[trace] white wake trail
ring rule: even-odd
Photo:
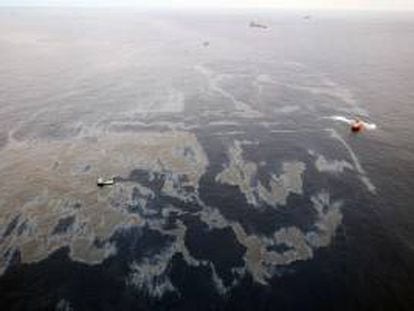
[[[327,118],[334,120],[343,122],[348,124],[350,125],[356,120],[350,119],[346,118],[348,117],[340,116],[332,116]],[[373,123],[370,123],[362,121],[363,124],[365,129],[371,130],[375,130],[377,127],[377,125]]]

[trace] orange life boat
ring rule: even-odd
[[[351,124],[351,131],[354,132],[360,132],[364,127],[364,126],[363,122],[362,122],[358,120],[357,120]]]

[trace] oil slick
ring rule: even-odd
[[[157,133],[143,132],[138,135],[129,133],[113,133],[102,135],[94,143],[81,139],[69,141],[39,141],[34,143],[16,142],[8,145],[2,152],[2,160],[1,168],[4,176],[10,176],[7,182],[0,183],[0,190],[3,195],[1,205],[1,222],[9,225],[2,229],[2,240],[0,244],[0,273],[4,272],[13,253],[19,250],[22,263],[30,263],[42,260],[54,251],[65,246],[70,247],[70,256],[74,260],[96,265],[117,251],[112,243],[104,243],[99,247],[94,244],[95,240],[106,241],[119,227],[142,223],[142,219],[138,215],[112,205],[114,196],[119,197],[122,186],[115,185],[111,188],[104,188],[97,192],[94,180],[97,172],[106,176],[127,175],[134,169],[140,168],[152,171],[170,171],[186,177],[182,185],[197,189],[199,179],[205,170],[207,160],[202,148],[193,134],[182,132]],[[56,227],[69,217],[74,217],[69,230],[56,234]],[[88,163],[90,168],[87,172],[72,169],[79,167],[79,163]],[[59,166],[50,165],[50,159],[59,159]],[[164,191],[174,191],[171,187]]]
[[[240,116],[246,118],[259,118],[264,116],[261,113],[254,109],[247,103],[239,99],[233,94],[227,90],[222,86],[223,80],[231,75],[230,74],[218,73],[207,67],[202,65],[194,65],[194,70],[204,76],[207,81],[207,91],[216,94],[229,101],[234,107],[235,115]]]
[[[168,294],[181,295],[179,287],[171,276],[171,268],[177,256],[189,267],[206,271],[217,293],[224,296],[239,285],[246,276],[264,287],[279,273],[281,268],[312,259],[316,251],[330,244],[342,222],[341,201],[328,189],[305,191],[305,173],[313,164],[317,172],[334,175],[355,171],[370,191],[375,189],[352,149],[338,133],[330,131],[331,139],[339,141],[349,154],[350,159],[333,159],[329,156],[309,150],[310,160],[292,158],[280,160],[275,156],[267,173],[267,181],[259,180],[259,173],[270,161],[255,162],[247,158],[245,148],[257,128],[269,135],[319,134],[324,131],[318,128],[285,128],[282,120],[273,117],[273,113],[289,118],[301,113],[302,104],[282,101],[277,108],[274,104],[274,94],[292,90],[314,95],[321,95],[339,100],[355,111],[359,110],[352,93],[329,80],[318,79],[311,85],[296,83],[288,72],[316,78],[302,64],[290,63],[280,67],[280,78],[265,72],[218,72],[218,66],[196,65],[189,68],[204,82],[200,86],[211,99],[218,99],[218,110],[208,106],[197,111],[198,115],[189,114],[172,120],[160,117],[164,113],[177,114],[189,109],[185,92],[169,86],[157,98],[139,103],[132,108],[113,117],[102,117],[98,123],[90,126],[76,126],[76,135],[67,139],[21,139],[24,131],[18,129],[1,148],[0,169],[8,182],[0,182],[0,209],[0,276],[13,261],[13,255],[19,252],[22,264],[42,261],[59,248],[68,247],[71,260],[91,265],[96,265],[113,256],[121,256],[121,247],[113,237],[120,232],[138,229],[155,232],[168,242],[164,246],[128,260],[124,282],[129,289],[143,292],[151,298],[160,299]],[[253,230],[242,221],[225,217],[220,205],[210,206],[200,198],[200,181],[205,177],[221,185],[231,186],[244,197],[250,212],[259,213],[271,211],[275,218],[274,225],[265,233]],[[189,218],[201,223],[206,235],[219,229],[229,232],[233,243],[242,249],[238,264],[232,267],[225,278],[219,264],[211,259],[196,257],[189,245],[189,236],[193,228]],[[211,140],[233,142],[223,152],[227,156],[224,165],[209,176],[209,159],[196,134],[207,134]],[[309,211],[311,227],[303,228],[293,222],[279,227],[277,216],[289,210],[289,200],[293,197],[302,200]],[[255,100],[237,94],[238,89],[231,86],[240,80],[256,89]],[[116,176],[116,184],[96,190],[97,176]],[[343,117],[335,116],[334,120],[345,122]],[[265,118],[269,110],[273,118]]]
[[[144,292],[151,297],[160,298],[167,292],[173,292],[177,291],[168,277],[168,265],[175,252],[170,249],[168,249],[160,254],[157,254],[151,257],[146,257],[139,261],[134,261],[130,266],[130,272],[126,282],[128,286],[132,286]]]
[[[127,230],[132,227],[146,228],[158,232],[170,241],[168,245],[157,252],[132,260],[125,281],[126,285],[146,293],[157,300],[168,293],[180,294],[169,276],[172,259],[178,254],[188,266],[209,268],[212,283],[220,295],[225,295],[248,274],[259,284],[265,285],[278,274],[278,268],[311,259],[317,249],[329,245],[342,221],[341,201],[331,199],[328,191],[322,190],[310,197],[309,206],[315,213],[314,225],[311,230],[306,231],[294,225],[277,228],[270,234],[251,233],[239,222],[225,218],[218,207],[207,206],[198,195],[200,178],[205,174],[209,161],[203,149],[194,134],[183,132],[165,132],[161,134],[147,132],[140,134],[139,139],[134,133],[109,133],[94,141],[58,142],[38,142],[29,147],[22,143],[9,144],[3,152],[3,156],[16,157],[32,176],[42,179],[41,183],[28,183],[18,180],[11,184],[1,184],[2,190],[10,196],[4,196],[1,201],[3,212],[2,241],[0,245],[2,274],[7,267],[15,251],[21,252],[21,262],[30,263],[41,261],[54,251],[65,246],[69,247],[71,260],[92,264],[99,264],[106,258],[117,254],[117,244],[110,239],[117,230]],[[305,162],[295,160],[280,162],[280,173],[269,172],[269,185],[262,184],[257,177],[259,164],[245,159],[243,148],[249,141],[235,140],[228,150],[228,163],[215,177],[216,182],[236,186],[251,206],[260,210],[267,206],[277,210],[286,203],[290,194],[303,194],[303,178],[306,168]],[[231,283],[224,281],[213,262],[193,257],[185,242],[188,226],[177,217],[173,225],[167,225],[172,215],[179,216],[191,215],[207,225],[208,230],[228,228],[233,232],[236,242],[245,248],[242,258],[245,265],[233,267]],[[315,166],[320,172],[337,173],[354,169],[359,172],[362,168],[344,161],[331,160],[310,150],[309,155],[315,158]],[[94,180],[97,170],[109,176],[119,174],[118,181],[113,186],[96,191]],[[22,199],[22,206],[16,211],[13,199],[19,195]],[[5,165],[4,170],[15,177],[15,167]],[[62,182],[61,176],[67,173],[70,182]],[[49,163],[51,159],[59,158],[59,164]],[[74,168],[87,166],[88,170]],[[60,195],[63,188],[66,196]],[[47,152],[51,157],[43,156]]]
[[[315,229],[305,232],[294,226],[286,227],[276,230],[271,236],[267,236],[254,234],[248,234],[240,223],[229,221],[223,217],[217,209],[205,207],[200,214],[201,220],[209,225],[209,229],[230,227],[234,232],[238,242],[246,248],[244,259],[245,265],[244,269],[250,273],[255,282],[264,285],[268,285],[268,280],[277,275],[277,267],[289,265],[295,262],[307,260],[312,258],[315,250],[329,245],[342,221],[342,214],[340,210],[342,203],[340,200],[332,201],[328,192],[323,190],[311,197],[311,205],[317,215],[314,224]],[[270,249],[273,247],[283,245],[288,249],[284,251],[275,251]]]
[[[315,162],[315,166],[318,171],[321,172],[325,172],[335,174],[343,173],[346,170],[354,170],[354,166],[350,163],[348,161],[342,160],[331,160],[320,154],[318,154],[314,151],[312,150],[308,150],[308,154],[316,158]]]
[[[286,204],[286,200],[290,193],[301,194],[303,185],[302,176],[305,169],[305,164],[297,161],[293,162],[286,162],[282,163],[282,174],[278,176],[272,173],[268,188],[259,181],[257,181],[257,164],[252,162],[244,161],[242,154],[242,142],[236,140],[233,145],[229,149],[228,154],[230,163],[225,169],[216,176],[216,181],[229,185],[238,186],[240,190],[245,196],[248,203],[256,207],[262,207],[261,201],[269,205],[275,207]]]
[[[154,133],[143,133],[135,145],[127,143],[137,137],[132,134],[109,134],[92,144],[47,144],[48,151],[61,160],[57,167],[49,164],[45,157],[45,163],[38,164],[36,171],[30,173],[44,178],[48,186],[39,193],[38,184],[26,184],[27,198],[17,214],[13,208],[7,208],[10,199],[6,196],[2,202],[2,210],[9,211],[0,246],[2,254],[2,273],[6,269],[13,251],[20,251],[22,262],[30,263],[42,260],[55,250],[64,246],[69,246],[71,259],[89,264],[99,264],[106,258],[117,254],[117,245],[109,238],[118,230],[127,230],[132,227],[148,228],[158,232],[170,241],[168,245],[157,252],[131,261],[125,281],[127,286],[144,292],[157,300],[167,293],[181,294],[169,277],[169,268],[174,257],[179,254],[188,266],[209,268],[211,280],[219,294],[224,295],[237,286],[247,273],[259,284],[266,285],[278,272],[278,267],[310,259],[318,248],[328,246],[342,220],[341,201],[332,201],[327,190],[313,195],[308,203],[315,212],[314,229],[305,232],[294,225],[276,229],[271,235],[248,233],[241,223],[226,219],[217,207],[207,206],[198,196],[199,180],[206,170],[208,159],[194,135],[183,132],[172,132],[161,135]],[[306,167],[304,163],[299,161],[282,162],[280,174],[269,173],[271,178],[268,186],[263,185],[257,178],[258,164],[244,160],[242,147],[250,142],[235,140],[228,150],[229,163],[216,177],[217,182],[236,186],[245,196],[247,202],[256,208],[262,208],[266,205],[276,208],[285,204],[290,193],[303,194],[303,177]],[[186,244],[187,225],[177,218],[173,226],[166,226],[172,214],[177,216],[191,214],[208,226],[208,230],[230,228],[237,242],[245,248],[243,256],[244,266],[233,267],[231,283],[224,282],[212,261],[194,258]],[[91,175],[100,167],[109,175],[119,172],[124,176],[111,188],[104,188],[97,192]],[[44,146],[28,149],[23,145],[9,146],[22,162],[30,161],[31,156],[41,160]],[[73,183],[59,183],[59,176],[80,162],[76,155],[82,153],[90,168],[88,171],[72,171]],[[319,167],[330,171],[333,167],[340,171],[350,167],[344,162],[333,166],[323,157],[319,156]],[[104,158],[110,155],[114,160],[104,167],[92,157],[98,153]],[[157,203],[160,196],[171,198],[173,203]],[[63,198],[55,187],[67,189]],[[81,180],[83,184],[82,192],[75,188]],[[16,174],[9,166],[9,174]],[[283,246],[284,250],[274,250],[279,246]],[[196,208],[188,209],[186,203]],[[1,185],[9,191],[9,185]],[[90,180],[90,186],[84,186]]]

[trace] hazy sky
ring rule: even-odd
[[[330,9],[335,8],[358,9],[374,9],[397,10],[414,10],[414,0],[0,0],[0,5],[11,6],[105,6],[128,6],[151,7],[157,6],[175,8],[190,7],[210,7],[249,8],[251,7],[260,8],[272,7],[277,8]]]

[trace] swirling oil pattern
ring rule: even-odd
[[[412,310],[414,306],[414,212],[412,208],[414,167],[414,108],[414,36],[414,20],[409,13],[346,13],[320,12],[305,20],[299,12],[145,12],[115,9],[3,8],[0,13],[0,310]],[[367,130],[352,134],[350,125],[356,117],[363,121]],[[113,178],[114,185],[98,188],[96,178]],[[264,27],[248,27],[252,19]]]

